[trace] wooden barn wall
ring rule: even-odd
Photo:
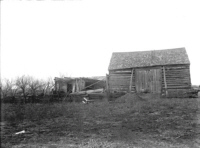
[[[134,74],[135,72],[133,68],[133,75],[132,73],[132,69],[122,69],[124,70],[119,70],[109,71],[108,82],[109,91],[112,92],[128,92],[130,91],[130,87],[131,81],[130,83],[131,77],[132,74],[132,81],[131,90],[132,92],[135,91],[135,87],[134,83],[135,79],[135,74]]]
[[[62,91],[67,92],[67,83],[65,82],[59,81],[55,81],[55,90],[58,91]]]
[[[145,67],[151,69],[160,68],[162,72],[161,76],[162,81],[162,85],[161,88],[162,94],[166,94],[166,89],[169,94],[170,97],[172,97],[185,91],[185,90],[189,90],[191,87],[190,69],[190,65],[166,65],[168,66],[163,66]],[[109,73],[107,80],[107,88],[109,88],[109,91],[112,92],[130,92],[130,83],[131,85],[131,92],[136,92],[135,87],[135,73],[136,69],[133,69],[133,75],[132,73],[132,69],[124,69],[120,70],[110,70]],[[132,83],[130,82],[131,78],[131,74],[132,76]],[[145,68],[141,68],[142,69],[146,68],[144,67]],[[139,69],[141,69],[140,68],[136,68]],[[165,80],[164,78],[165,75]],[[165,82],[166,79],[166,84]]]
[[[150,67],[146,68],[140,68],[136,69],[135,76],[136,74],[136,79],[135,83],[136,87],[136,91],[139,93],[144,93],[142,92],[150,93],[159,94],[161,93],[161,89],[162,85],[161,86],[162,78],[161,67]]]
[[[191,88],[191,84],[190,69],[190,65],[176,65],[174,66],[164,66],[162,72],[162,91],[166,96],[166,90],[167,92],[169,97],[177,97],[181,94],[185,92]],[[166,83],[165,85],[164,78],[164,72],[165,74],[166,79]]]
[[[78,92],[84,89],[85,87],[85,81],[82,79],[77,79],[73,81],[72,84],[72,90],[73,94],[74,92]]]

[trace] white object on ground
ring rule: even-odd
[[[83,99],[84,99],[87,103],[88,99],[84,97]]]
[[[21,131],[14,134],[16,135],[25,133],[25,130],[23,130]]]

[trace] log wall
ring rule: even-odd
[[[107,80],[108,82],[107,87],[108,87],[110,92],[131,92],[129,91],[134,92],[135,90],[135,71],[134,69],[132,73],[132,69],[124,69],[126,70],[121,70],[109,71],[108,80]],[[131,79],[132,77],[132,81],[131,83]],[[130,86],[131,84],[131,88]]]
[[[187,92],[191,87],[190,69],[190,65],[167,65],[167,66],[147,67],[145,67],[150,69],[153,68],[158,68],[162,70],[161,79],[162,79],[161,94],[170,97],[176,97],[181,96],[179,95],[184,93],[182,92]],[[135,77],[136,69],[133,69],[133,75],[132,73],[132,69],[123,69],[121,70],[115,70],[109,71],[109,75],[107,75],[107,88],[111,93],[116,92],[136,92],[135,81],[136,83]],[[131,74],[132,76],[132,83],[131,80]],[[130,86],[131,84],[131,88]],[[167,95],[166,94],[167,91]]]
[[[55,81],[55,90],[58,91],[62,91],[67,92],[67,83],[65,82],[59,81]]]
[[[190,69],[190,65],[178,65],[174,66],[163,66],[162,69],[162,94],[167,96],[170,97],[177,97],[184,92],[187,92],[191,87]],[[165,85],[164,77],[164,75],[166,79],[166,83]],[[167,95],[166,93],[167,90]],[[168,88],[165,88],[166,87]]]

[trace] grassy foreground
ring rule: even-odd
[[[2,109],[1,136],[1,146],[6,148],[11,147],[35,147],[54,148],[58,147],[63,148],[68,147],[99,148],[119,148],[124,147],[147,148],[151,147],[160,148],[196,148],[200,147],[200,99],[164,99],[148,97],[142,100],[134,95],[128,94],[112,102],[103,101],[101,102],[96,102],[92,104],[72,103],[42,104],[36,104],[16,105],[4,104]],[[22,131],[25,130],[24,134],[15,135],[16,132]]]

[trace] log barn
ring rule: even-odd
[[[113,52],[108,69],[109,73],[106,78],[107,78],[107,88],[108,92],[113,93],[121,92],[144,93],[151,93],[165,95],[169,97],[176,97],[185,92],[191,89],[190,66],[190,62],[185,48],[178,48],[174,49],[155,50],[149,51],[127,52]]]

